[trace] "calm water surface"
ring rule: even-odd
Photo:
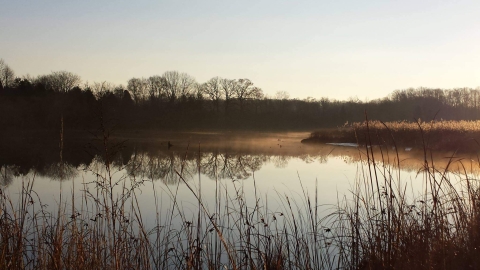
[[[367,176],[372,172],[366,164],[366,147],[352,147],[333,145],[306,145],[299,143],[309,133],[158,133],[146,136],[135,134],[114,137],[108,143],[108,157],[113,182],[119,182],[115,189],[117,195],[122,193],[122,187],[129,188],[133,186],[146,224],[154,225],[156,214],[160,215],[172,207],[174,197],[187,216],[198,211],[198,204],[193,192],[200,196],[207,207],[212,207],[219,197],[232,199],[241,191],[250,205],[260,198],[266,204],[271,212],[282,211],[287,196],[299,205],[303,204],[306,196],[313,198],[317,192],[318,202],[327,211],[343,199],[350,197],[355,181]],[[60,204],[70,207],[73,201],[78,208],[82,203],[82,193],[87,190],[94,195],[97,189],[96,182],[108,177],[104,149],[101,142],[80,142],[71,147],[65,146],[60,157],[59,149],[44,149],[45,158],[40,155],[35,163],[31,157],[23,159],[15,158],[16,163],[4,163],[1,168],[1,181],[13,199],[27,182],[33,181],[34,189],[41,201],[54,211]],[[374,147],[378,176],[393,175],[396,183],[406,187],[412,197],[423,189],[421,169],[424,158],[422,149],[399,149],[398,153],[392,149]],[[452,153],[437,153],[433,158],[440,171],[450,162],[451,177],[461,179],[455,172],[467,168],[469,174],[476,175],[479,167],[475,158],[459,156],[452,157]],[[1,159],[8,160],[8,156]]]

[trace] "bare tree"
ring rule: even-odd
[[[52,74],[52,78],[53,76],[55,86],[58,92],[66,92],[79,85],[81,82],[80,76],[77,75],[67,71],[59,71],[57,72],[53,72]]]
[[[114,86],[113,91],[114,95],[118,98],[122,99],[124,96],[126,91],[127,92],[129,96],[129,94],[127,90],[125,90],[125,87],[121,84]]]
[[[178,95],[179,81],[180,81],[179,77],[179,73],[176,71],[168,71],[163,74],[165,85],[166,94],[169,101],[173,103],[176,99]]]
[[[148,92],[150,99],[155,99],[153,98],[161,99],[165,94],[164,92],[165,82],[164,78],[161,76],[156,75],[149,77],[147,81],[148,83]]]
[[[181,94],[179,95],[184,97],[189,95],[192,94],[195,87],[195,83],[196,83],[195,79],[191,76],[185,73],[180,73],[180,90],[179,93]]]
[[[146,79],[142,78],[133,78],[128,81],[127,88],[130,93],[131,93],[135,104],[137,104],[141,101],[144,100],[147,94],[148,83]]]
[[[203,100],[205,96],[205,94],[203,90],[203,84],[201,84],[197,82],[195,82],[192,88],[193,89],[191,94],[189,95],[193,96],[198,100]]]
[[[108,82],[105,81],[100,83],[98,82],[94,82],[93,85],[89,86],[89,87],[95,96],[95,97],[100,98],[104,96],[108,93],[110,92],[113,93],[116,87],[112,84]]]
[[[237,86],[237,82],[236,80],[226,79],[221,79],[220,84],[223,97],[225,100],[225,113],[227,113],[228,114],[230,103],[235,94],[235,89]]]
[[[239,102],[240,106],[240,110],[243,111],[244,105],[246,100],[251,99],[259,99],[263,97],[263,91],[259,88],[254,86],[252,82],[248,79],[239,79],[234,89],[235,97]]]
[[[222,90],[222,84],[221,86],[222,79],[218,77],[214,77],[202,85],[202,90],[205,95],[214,102],[217,113],[219,112],[219,111],[220,99],[221,101],[223,95]]]
[[[253,87],[251,90],[249,97],[249,99],[259,100],[264,98],[263,90],[261,88],[257,87]]]
[[[39,83],[43,84],[46,89],[51,90],[57,92],[63,92],[63,93],[67,92],[73,88],[79,86],[81,82],[81,77],[73,73],[66,71],[58,71],[50,73],[52,74],[39,76],[35,81],[35,83]]]
[[[3,59],[0,59],[0,89],[6,88],[10,87],[13,83],[15,79],[15,74],[13,70],[5,63]]]
[[[277,91],[275,95],[275,99],[280,100],[288,100],[290,97],[289,93],[285,91]]]
[[[183,96],[183,97],[187,96],[192,93],[195,85],[195,79],[189,75],[185,73],[180,73],[177,71],[168,71],[163,74],[164,84],[166,94],[169,101],[173,103],[177,99]]]

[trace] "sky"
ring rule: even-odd
[[[137,1],[77,0],[0,0],[0,57],[19,75],[37,76],[55,71],[66,70],[80,75],[84,82],[108,82],[125,85],[130,78],[160,75],[166,71],[175,70],[188,73],[201,83],[217,76],[231,79],[248,78],[266,94],[272,96],[279,91],[287,91],[292,98],[323,97],[342,100],[356,98],[365,101],[384,97],[398,89],[425,87],[449,89],[460,87],[480,88],[480,1],[380,0],[293,1],[273,0],[258,1],[207,0]]]

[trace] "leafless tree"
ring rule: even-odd
[[[286,100],[290,98],[290,96],[288,92],[284,91],[277,91],[275,95],[275,99],[280,100]]]
[[[34,81],[38,84],[39,83],[43,84],[46,89],[51,90],[57,92],[63,92],[63,93],[67,92],[73,88],[79,86],[81,82],[81,77],[73,73],[66,71],[57,71],[52,73],[48,75],[41,75]]]
[[[168,71],[163,74],[163,76],[165,84],[166,95],[170,102],[174,102],[177,97],[178,93],[179,83],[179,73],[176,71]]]
[[[225,113],[229,114],[228,113],[229,107],[232,99],[234,98],[235,94],[235,89],[237,86],[237,82],[236,80],[228,79],[221,79],[220,84],[223,97],[225,100]]]
[[[259,99],[263,97],[263,91],[259,88],[254,86],[252,82],[248,79],[239,79],[234,89],[235,97],[239,102],[240,106],[240,110],[243,111],[244,105],[246,100],[251,99]]]
[[[191,95],[195,97],[195,98],[199,100],[204,99],[205,95],[203,89],[203,84],[201,84],[197,82],[195,82],[192,88],[193,88]]]
[[[3,59],[0,59],[0,89],[6,88],[11,86],[15,79],[15,74],[13,70],[5,63]]]
[[[23,75],[22,78],[23,80],[27,81],[32,84],[35,82],[35,77],[34,77],[29,74],[25,74],[27,75]]]
[[[165,82],[164,78],[161,76],[155,75],[148,78],[148,92],[150,99],[157,98],[157,99],[161,99],[165,94],[164,95]]]
[[[202,90],[205,95],[214,102],[217,113],[219,112],[219,111],[220,99],[221,101],[223,95],[222,90],[222,84],[221,86],[222,79],[218,77],[214,77],[202,85]]]
[[[124,86],[121,83],[120,85],[116,85],[113,90],[114,95],[118,98],[122,99],[124,97],[125,91],[127,92],[129,91],[126,91]]]
[[[180,73],[180,92],[179,90],[180,96],[187,96],[193,93],[193,91],[195,87],[195,83],[196,83],[195,79],[191,76],[185,73]]]
[[[133,78],[128,81],[127,88],[127,90],[131,93],[135,104],[137,104],[141,101],[144,100],[147,94],[148,82],[146,79],[142,78]]]
[[[114,92],[115,87],[116,86],[111,83],[107,82],[103,81],[105,82],[95,82],[90,86],[88,86],[96,97],[99,98],[100,98],[109,92]]]
[[[163,74],[163,78],[165,83],[165,89],[168,100],[173,103],[177,99],[180,97],[185,97],[192,93],[195,86],[195,79],[189,75],[185,73],[180,73],[177,71],[168,71]]]
[[[257,87],[253,87],[251,90],[249,97],[249,99],[259,100],[264,98],[263,90],[261,88]]]

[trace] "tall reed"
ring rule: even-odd
[[[199,157],[198,180],[186,179],[183,165],[175,171],[179,180],[175,186],[163,186],[163,192],[145,171],[132,169],[130,174],[124,174],[123,166],[135,167],[137,163],[115,166],[115,151],[119,146],[111,143],[108,132],[102,126],[99,138],[101,152],[85,170],[95,177],[94,181],[74,184],[68,200],[59,200],[54,211],[43,203],[35,191],[35,175],[29,180],[24,180],[18,198],[14,198],[5,187],[0,187],[0,269],[463,269],[480,267],[479,184],[467,168],[468,162],[452,155],[446,168],[436,168],[422,125],[418,125],[418,131],[424,143],[424,163],[418,173],[424,186],[419,192],[408,192],[409,187],[402,174],[399,154],[390,147],[374,147],[373,141],[381,141],[388,145],[395,144],[395,136],[388,126],[384,124],[382,132],[373,132],[368,124],[364,133],[356,133],[368,143],[358,151],[364,160],[352,184],[352,194],[339,195],[338,205],[326,207],[322,204],[318,188],[309,191],[298,179],[302,192],[301,196],[277,193],[273,196],[261,193],[256,189],[257,179],[253,176],[254,190],[246,190],[245,183],[237,180],[225,181],[216,180],[213,203],[203,197]],[[145,224],[146,217],[140,206],[141,190],[146,188],[153,189],[152,203],[155,207],[155,226],[148,228]],[[186,206],[178,195],[182,185],[188,188],[196,199],[194,207]],[[463,166],[463,173],[457,174],[448,169],[454,162]],[[280,203],[278,207],[271,207],[272,199]],[[168,197],[168,205],[164,205],[163,195]]]

